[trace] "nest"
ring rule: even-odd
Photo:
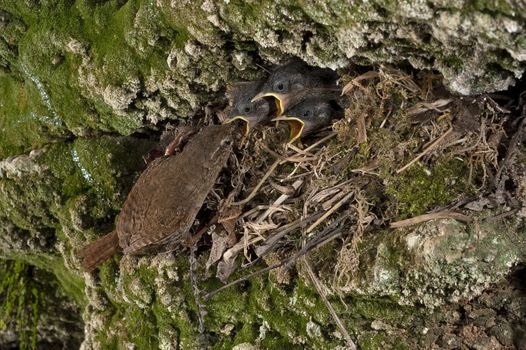
[[[243,276],[204,296],[208,298],[224,289],[262,273],[275,269],[278,282],[288,283],[291,268],[300,258],[311,280],[324,299],[327,293],[347,290],[359,268],[359,248],[364,237],[383,229],[403,227],[438,218],[453,218],[477,227],[478,219],[472,209],[482,197],[494,202],[507,201],[502,195],[507,169],[514,154],[513,139],[522,138],[524,118],[512,118],[514,111],[521,110],[522,100],[489,95],[472,98],[453,97],[442,86],[439,76],[428,73],[413,76],[398,70],[384,67],[353,77],[345,76],[341,79],[344,86],[340,104],[345,107],[345,117],[299,145],[284,144],[287,134],[285,128],[264,128],[255,131],[241,148],[231,157],[228,168],[208,200],[208,206],[218,212],[207,231],[210,241],[206,269],[215,266],[217,277],[226,283],[234,270]],[[417,191],[437,185],[441,190],[426,196]],[[263,260],[267,266],[259,270],[247,270]],[[419,206],[414,206],[408,192],[418,196]],[[318,278],[322,270],[325,277],[328,287]]]
[[[305,250],[321,246],[337,238],[341,241],[335,272],[336,285],[345,284],[356,268],[356,248],[365,233],[372,227],[400,226],[397,219],[404,218],[403,205],[394,198],[388,203],[384,201],[399,177],[413,168],[420,168],[431,177],[434,165],[454,161],[459,161],[468,173],[463,185],[470,198],[494,186],[499,167],[499,147],[507,136],[505,128],[510,112],[489,96],[474,98],[460,98],[452,96],[443,89],[437,76],[429,74],[415,78],[403,72],[386,67],[346,80],[341,103],[345,106],[345,118],[336,122],[330,130],[325,130],[298,146],[290,144],[284,146],[284,130],[269,128],[257,130],[238,153],[231,159],[229,170],[223,177],[223,185],[232,189],[227,195],[216,188],[216,196],[220,208],[217,221],[222,226],[221,230],[213,229],[213,245],[206,267],[219,262],[219,277],[225,279],[229,274],[222,266],[232,266],[237,259],[242,267],[251,266],[272,252],[280,252],[279,256],[293,256]],[[440,206],[429,206],[429,213],[437,213],[452,208],[451,204],[460,202],[460,197]]]

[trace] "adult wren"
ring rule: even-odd
[[[91,271],[121,250],[126,254],[134,254],[157,253],[177,250],[184,247],[183,243],[190,237],[189,231],[204,201],[215,183],[220,172],[225,165],[232,150],[234,126],[227,124],[206,126],[194,136],[179,154],[155,159],[140,176],[129,193],[118,217],[115,230],[81,249],[78,255],[83,259],[82,265],[85,270]]]

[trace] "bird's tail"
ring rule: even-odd
[[[82,259],[82,266],[86,271],[91,272],[98,266],[116,254],[119,249],[119,240],[116,230],[87,245],[80,250],[79,255]]]

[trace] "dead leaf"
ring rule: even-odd
[[[367,142],[367,132],[366,128],[365,117],[363,113],[360,113],[358,116],[356,121],[357,125],[357,138],[358,144],[361,144]]]
[[[365,88],[359,83],[360,81],[378,77],[380,73],[373,71],[369,71],[353,79],[343,87],[342,91],[342,95],[344,95],[353,89],[353,87],[357,87],[363,90],[365,90]]]
[[[217,269],[216,276],[221,282],[226,283],[226,282],[228,278],[236,269],[236,261],[235,263],[236,258],[235,257],[232,259],[227,261],[223,260],[218,263]]]
[[[211,247],[208,260],[206,264],[207,271],[211,266],[222,258],[223,254],[227,248],[229,238],[225,231],[221,231],[220,233],[216,233],[215,230],[212,234],[212,249]]]
[[[226,206],[226,202],[223,202],[219,210],[218,223],[222,224],[225,229],[230,235],[234,233],[236,224],[238,219],[242,213],[240,206]]]
[[[433,102],[421,102],[416,104],[412,107],[408,109],[407,114],[412,116],[415,115],[423,113],[431,110],[439,113],[443,113],[446,109],[442,109],[452,102],[452,99],[440,99]]]

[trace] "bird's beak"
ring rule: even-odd
[[[290,98],[290,94],[284,94],[272,92],[259,92],[250,102],[254,102],[262,98],[267,97],[271,97],[275,98],[277,111],[276,112],[276,116],[281,116],[284,111],[285,111],[288,104],[289,104]]]
[[[283,121],[288,123],[290,127],[290,132],[289,139],[288,143],[292,143],[302,136],[301,135],[305,126],[305,122],[299,118],[295,117],[287,116],[283,116],[272,119],[274,121],[280,122],[278,121]]]
[[[251,126],[252,126],[249,119],[245,116],[237,115],[239,116],[234,116],[229,119],[228,119],[227,123],[230,123],[234,121],[239,120],[243,121],[244,127],[244,137],[246,137],[249,133]]]

